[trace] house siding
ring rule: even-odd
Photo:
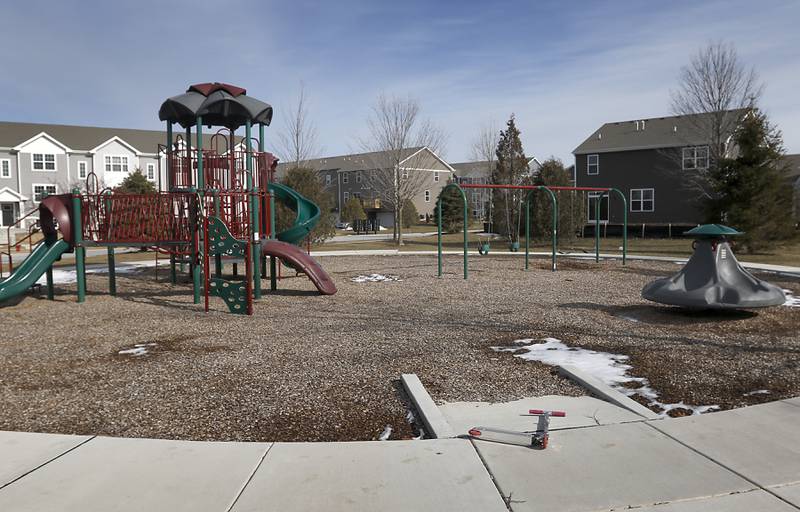
[[[598,153],[599,171],[595,176],[587,173],[588,154],[575,154],[576,176],[576,186],[617,188],[626,196],[629,224],[692,225],[703,222],[703,212],[697,192],[688,188],[685,173],[692,171],[681,171],[681,163],[678,157],[680,148],[667,148]],[[654,212],[631,212],[631,189],[654,189]],[[623,207],[616,194],[612,194],[609,206],[609,224],[621,224],[623,220]]]

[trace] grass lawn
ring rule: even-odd
[[[628,238],[628,254],[644,254],[661,256],[689,257],[692,252],[691,244],[692,240],[687,238],[657,239]],[[793,240],[777,244],[769,250],[753,254],[738,252],[736,257],[743,261],[784,265],[800,266],[800,237]],[[327,243],[314,247],[312,250],[345,250],[394,249],[398,248],[390,239],[380,241],[348,242]],[[437,247],[437,236],[421,238],[409,238],[404,240],[404,245],[400,247],[399,251],[435,251]],[[559,243],[558,250],[564,252],[585,251],[591,254],[594,250],[594,238],[580,238],[572,242]],[[622,238],[601,238],[600,247],[602,253],[621,253]],[[443,247],[448,250],[457,250],[462,248],[462,233],[443,235]],[[550,250],[549,240],[533,240],[531,251],[541,252]],[[491,252],[507,252],[507,243],[499,238],[491,242]],[[470,250],[477,250],[480,236],[476,233],[469,233],[468,240]],[[524,249],[524,237],[520,244]]]

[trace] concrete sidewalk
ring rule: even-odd
[[[251,511],[531,511],[552,510],[582,512],[629,509],[658,512],[743,511],[786,512],[800,510],[800,399],[784,400],[741,409],[676,419],[647,420],[595,398],[545,397],[506,404],[445,404],[443,412],[458,433],[466,425],[487,422],[499,427],[526,428],[519,418],[526,408],[560,406],[568,415],[555,428],[547,451],[468,439],[333,443],[222,443],[0,432],[0,510],[27,511]]]

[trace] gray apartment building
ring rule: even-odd
[[[29,123],[0,122],[0,226],[10,226],[27,213],[36,209],[43,194],[66,193],[76,186],[83,189],[87,175],[93,171],[98,178],[101,186],[115,187],[122,183],[126,176],[138,168],[154,183],[158,183],[159,162],[158,145],[165,143],[165,132],[157,131]],[[34,214],[24,224],[34,223],[38,216]]]
[[[353,197],[360,199],[369,220],[378,222],[382,227],[392,227],[394,223],[392,210],[388,208],[383,195],[385,188],[382,184],[382,180],[393,167],[385,152],[371,152],[313,159],[302,163],[304,167],[312,168],[318,172],[324,185],[334,197],[335,212],[337,216],[346,202]],[[413,179],[419,190],[413,200],[421,221],[434,213],[437,198],[441,190],[453,177],[453,168],[427,147],[408,148],[402,152],[399,167],[400,179]],[[279,179],[288,169],[291,164],[279,164],[278,169]]]
[[[619,189],[626,196],[629,224],[656,226],[693,226],[704,221],[699,193],[690,186],[692,176],[708,167],[711,158],[707,133],[698,128],[704,124],[696,117],[710,114],[698,114],[694,116],[676,116],[607,123],[596,130],[573,151],[575,159],[575,184],[580,187],[610,187]],[[613,196],[601,198],[600,222],[612,225],[622,225],[622,203]],[[589,192],[587,196],[588,221],[595,222],[595,203],[601,193]],[[730,111],[731,115],[740,120],[745,111]],[[737,123],[729,123],[733,129]],[[736,148],[727,148],[731,153]]]
[[[495,166],[495,162],[489,161],[473,161],[450,164],[454,170],[456,182],[460,184],[490,184],[492,180],[491,176]],[[468,204],[473,218],[488,221],[491,196],[491,189],[466,189],[465,192],[467,196]],[[535,157],[531,157],[528,161],[529,168],[531,176],[535,177],[538,173],[542,163]]]

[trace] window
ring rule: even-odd
[[[608,222],[609,207],[608,194],[601,192],[589,192],[587,198],[587,206],[588,222],[596,222],[596,206],[599,199],[600,202],[600,222]]]
[[[326,186],[330,186],[332,181],[332,178],[330,174],[326,174],[325,177],[325,184]]]
[[[5,178],[9,178],[11,177],[10,166],[10,160],[4,159],[5,160],[0,160],[0,177]]]
[[[78,175],[79,179],[86,179],[87,177],[87,162],[83,161],[79,161],[81,162],[78,162]]]
[[[116,156],[105,155],[105,172],[128,172],[128,156]]]
[[[430,190],[425,190],[424,192],[425,202],[430,202],[431,197]]]
[[[587,155],[587,175],[595,175],[599,174],[599,155],[595,154]]]
[[[344,184],[348,184],[349,182],[349,173],[345,172],[343,173],[342,174],[342,183]]]
[[[630,208],[631,212],[654,212],[654,189],[650,188],[648,189],[631,189],[630,194]]]
[[[438,171],[434,171],[433,176],[433,181],[435,182],[439,182],[440,178],[439,173]]]
[[[32,166],[33,170],[39,170],[54,171],[56,170],[55,161],[55,154],[46,154],[36,153],[32,155]]]
[[[57,193],[56,185],[43,184],[45,185],[33,185],[34,202],[40,202],[47,195],[51,195]]]
[[[361,183],[362,181],[362,175],[361,171],[358,171],[357,170],[355,179],[356,183]]]
[[[344,203],[345,202],[347,202],[349,200],[350,196],[349,192],[345,191],[343,194]]]
[[[682,149],[682,170],[703,169],[708,169],[709,159],[708,146],[697,146],[695,147],[686,147]]]
[[[148,163],[146,167],[147,171],[146,175],[148,180],[152,180],[151,181],[155,180],[155,164],[151,163]]]
[[[352,194],[354,198],[360,199],[361,197],[361,193],[359,192],[355,192]]]
[[[407,168],[402,170],[402,175],[401,175],[403,179],[407,179],[409,176]]]
[[[369,176],[369,180],[371,181],[375,181],[376,177],[376,172],[375,170],[371,170]]]

